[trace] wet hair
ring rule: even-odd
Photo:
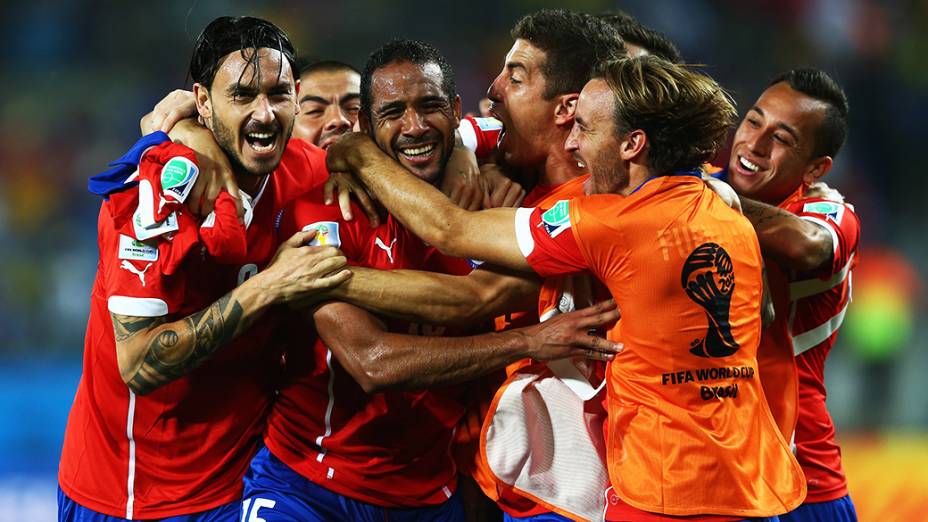
[[[406,39],[395,39],[388,42],[373,52],[369,57],[362,72],[360,85],[361,103],[361,111],[367,114],[370,119],[372,115],[372,78],[374,73],[388,64],[408,62],[418,65],[435,64],[440,68],[442,75],[442,83],[441,87],[449,102],[453,104],[456,94],[456,88],[453,70],[441,52],[434,47],[421,41]]]
[[[673,64],[652,54],[610,62],[601,67],[601,76],[608,84],[615,98],[614,124],[616,137],[637,129],[644,130],[648,143],[645,162],[653,175],[667,175],[677,171],[694,170],[713,157],[724,144],[737,115],[732,99],[714,80],[683,65]]]
[[[680,52],[670,39],[663,34],[647,27],[630,15],[622,11],[613,11],[598,15],[601,19],[613,26],[621,36],[625,43],[640,47],[649,53],[670,62],[679,64],[684,61]]]
[[[849,106],[847,98],[843,90],[828,74],[821,70],[809,68],[800,68],[791,70],[778,76],[771,81],[769,87],[784,81],[793,89],[826,104],[825,114],[815,133],[812,158],[826,156],[835,157],[845,141],[848,131],[848,120]]]
[[[540,69],[546,81],[543,97],[547,100],[562,94],[579,93],[584,85],[592,78],[598,64],[626,56],[622,38],[614,27],[595,16],[558,9],[545,9],[522,17],[511,31],[512,38],[526,40],[545,53],[546,58]]]
[[[194,82],[204,85],[210,89],[221,62],[225,56],[235,51],[240,51],[243,59],[249,64],[258,69],[259,64],[256,50],[262,48],[276,49],[286,58],[295,74],[296,70],[295,50],[287,35],[280,28],[265,20],[253,17],[237,17],[223,16],[215,19],[207,25],[196,39],[189,67],[189,75]]]
[[[348,71],[360,75],[361,73],[356,68],[349,64],[334,60],[325,60],[309,62],[302,62],[298,59],[300,77],[318,72],[333,72]]]

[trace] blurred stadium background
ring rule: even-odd
[[[359,0],[341,2],[241,0],[171,1],[153,2],[5,0],[0,4],[0,38],[4,76],[0,92],[0,333],[0,520],[53,520],[55,515],[55,476],[65,421],[79,376],[84,326],[97,255],[95,225],[98,200],[86,192],[86,178],[120,155],[138,135],[138,121],[167,91],[184,86],[192,41],[209,19],[226,14],[247,14],[269,18],[289,32],[300,53],[312,58],[340,59],[361,68],[369,52],[392,36],[414,37],[433,43],[445,52],[454,66],[465,109],[473,112],[511,44],[508,30],[520,15],[555,2],[471,0],[459,3]],[[928,504],[928,354],[924,291],[928,261],[925,197],[928,184],[920,159],[925,147],[928,94],[928,2],[852,0],[637,0],[621,2],[582,0],[563,6],[595,13],[620,7],[673,39],[690,62],[702,63],[732,93],[743,111],[776,73],[805,64],[826,69],[846,88],[851,104],[851,136],[827,180],[855,204],[864,224],[860,268],[854,276],[855,302],[828,365],[829,403],[839,429],[853,498],[863,520],[925,520]]]

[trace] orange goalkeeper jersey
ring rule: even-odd
[[[622,321],[608,335],[626,346],[608,368],[608,397],[607,456],[610,480],[622,501],[638,509],[670,515],[725,515],[749,517],[773,516],[795,509],[805,497],[806,489],[801,470],[776,425],[765,400],[757,372],[757,351],[761,330],[760,310],[762,286],[760,249],[749,221],[725,205],[697,176],[654,177],[629,196],[599,195],[559,202],[549,210],[519,209],[515,223],[521,250],[532,267],[543,277],[589,270],[608,286],[622,313]]]

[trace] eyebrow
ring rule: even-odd
[[[778,127],[789,133],[798,143],[799,139],[799,135],[797,130],[791,126],[781,122],[777,122],[777,127]],[[759,107],[755,105],[750,109],[755,111],[761,115],[766,117],[766,113]]]
[[[317,95],[311,94],[306,94],[299,100],[299,104],[306,102],[312,102],[326,105],[330,104],[329,100],[323,97]],[[339,98],[339,105],[360,98],[360,93],[348,93]]]
[[[511,71],[517,68],[527,72],[527,68],[526,67],[523,63],[519,62],[507,62],[505,66],[506,66],[507,69]]]
[[[400,101],[394,101],[382,105],[377,108],[376,113],[379,115],[391,110],[398,109],[402,110],[405,106],[405,103]]]

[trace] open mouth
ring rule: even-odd
[[[422,163],[430,160],[436,148],[435,142],[430,144],[426,144],[399,148],[400,154],[407,160],[413,163]]]
[[[245,136],[245,140],[252,149],[259,154],[266,154],[272,152],[276,147],[277,132],[248,132]]]
[[[748,160],[742,156],[738,154],[737,160],[740,167],[745,171],[752,173],[756,173],[760,170],[760,166]]]

